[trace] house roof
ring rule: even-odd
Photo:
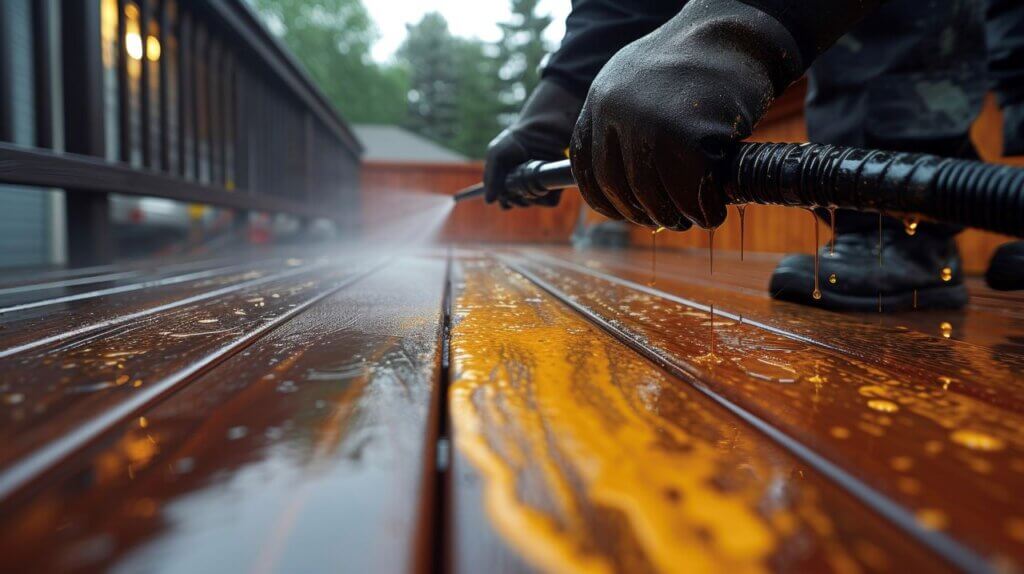
[[[361,124],[353,126],[354,132],[365,148],[362,161],[378,161],[420,163],[463,163],[471,161],[468,157],[444,147],[410,131],[397,126],[389,125]]]

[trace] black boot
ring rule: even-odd
[[[889,226],[882,231],[883,246],[881,267],[878,254],[879,230],[839,233],[835,243],[835,252],[831,256],[828,244],[819,251],[819,299],[814,296],[814,258],[807,254],[789,255],[781,261],[772,275],[769,288],[772,298],[838,310],[875,311],[881,306],[886,311],[910,309],[951,309],[963,307],[967,302],[967,292],[964,283],[960,256],[954,238],[947,234],[934,234],[922,229],[912,236],[897,228]]]
[[[986,276],[986,281],[991,288],[999,290],[1024,290],[1024,240],[1003,244],[993,255]]]

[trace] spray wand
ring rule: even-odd
[[[730,162],[725,190],[730,204],[755,203],[809,208],[830,207],[879,212],[977,228],[1024,238],[1024,169],[917,153],[895,152],[816,144],[742,143]],[[506,179],[507,190],[529,202],[553,191],[575,186],[569,159],[555,162],[530,161],[513,170]],[[455,202],[482,196],[485,190],[482,183],[455,194]]]

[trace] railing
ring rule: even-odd
[[[344,210],[358,210],[359,143],[311,80],[241,0],[3,0],[0,4],[0,182],[65,190],[69,262],[75,265],[107,261],[112,257],[109,193],[145,195],[251,211],[288,213],[307,219],[334,216]]]

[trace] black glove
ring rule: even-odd
[[[553,161],[563,159],[582,104],[580,99],[550,80],[542,80],[527,101],[514,125],[500,133],[488,146],[484,174],[484,181],[486,189],[485,199],[487,203],[499,202],[503,208],[532,205],[553,206],[558,204],[561,192],[553,192],[529,203],[519,196],[509,193],[505,185],[506,176],[515,168],[529,160]]]
[[[611,218],[625,218],[637,224],[683,230],[695,223],[706,228],[719,226],[727,216],[721,161],[738,141],[748,136],[775,96],[802,74],[803,66],[797,42],[779,21],[751,6],[732,0],[711,2],[691,1],[663,27],[625,47],[608,62],[592,85],[574,133],[571,148],[573,172],[585,200],[595,210]]]

